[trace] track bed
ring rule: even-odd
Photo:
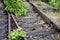
[[[27,15],[23,16],[19,16],[19,17],[14,16],[11,14],[9,15],[5,13],[3,8],[4,8],[3,2],[2,4],[0,1],[0,40],[7,40],[7,37],[10,32],[14,29],[18,28],[19,26],[23,28],[26,32],[27,33],[26,36],[27,34],[26,38],[25,36],[26,40],[58,40],[56,39],[60,37],[60,33],[58,32],[54,29],[53,30],[53,25],[45,22],[47,20],[43,21],[45,20],[40,16],[42,15],[37,14],[39,13],[32,9],[34,8],[28,3],[27,4],[27,8],[26,6],[27,11]],[[44,17],[44,16],[43,15],[43,17]],[[14,18],[15,18],[15,19],[14,20]],[[48,21],[49,23],[49,20]],[[16,23],[16,21],[17,21],[17,22]],[[17,23],[18,23],[18,24],[17,25]],[[55,26],[55,25],[54,24],[54,26]],[[8,32],[9,32],[9,33],[8,34]]]
[[[59,33],[54,29],[52,28],[52,24],[51,26],[43,21],[43,20],[39,15],[38,17],[38,13],[35,12],[30,4],[27,3],[28,5],[27,9],[28,11],[26,16],[15,17],[16,21],[18,22],[19,26],[23,28],[27,33],[26,39],[29,40],[55,40],[56,38],[57,36],[58,38]]]
[[[41,4],[39,5],[36,4],[36,2],[30,2],[34,6],[34,9],[35,9],[40,11],[37,12],[43,16],[42,14],[44,14],[46,16],[46,18],[45,17],[43,17],[43,20],[45,18],[46,20],[49,21],[49,20],[52,21],[57,27],[58,28],[58,31],[60,29],[60,21],[59,20],[60,20],[60,16],[57,8],[54,8],[48,5],[48,4],[45,4],[45,3],[41,2]],[[46,18],[48,18],[47,20]],[[41,14],[41,13],[43,13]],[[36,8],[35,8],[36,7]]]

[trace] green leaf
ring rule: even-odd
[[[27,10],[25,9],[26,5],[23,1],[24,0],[4,0],[5,6],[6,4],[5,10],[10,10],[8,11],[12,12],[17,16],[21,16],[23,12],[24,15],[28,12],[24,10]]]

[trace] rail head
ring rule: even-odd
[[[11,14],[12,20],[14,20],[15,23],[17,28],[19,27],[19,26],[16,20],[15,19],[13,14]]]
[[[10,33],[11,31],[14,30],[14,28],[18,28],[19,26],[16,20],[15,20],[14,15],[9,13],[9,12],[7,12],[8,13],[8,33]],[[13,26],[14,23],[14,26]],[[12,28],[12,27],[14,27]]]

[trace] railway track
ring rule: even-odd
[[[4,2],[3,4],[2,0],[0,0],[0,40],[9,40],[8,35],[12,30],[18,28],[17,25],[17,24],[14,19],[11,13],[10,15],[9,12],[5,11],[4,8]]]
[[[54,26],[50,23],[50,21],[47,22],[47,20],[44,19],[45,18],[45,16],[43,16],[41,17],[41,15],[44,15],[42,14],[40,15],[40,14],[38,14],[38,12],[35,11],[33,10],[34,7],[32,7],[28,2],[28,6],[27,9],[28,11],[26,16],[15,17],[16,20],[19,26],[22,27],[27,32],[27,35],[26,38],[27,40],[55,40],[56,38],[55,37],[58,37],[59,33],[53,28],[55,25]],[[37,10],[36,7],[35,10]],[[39,13],[41,13],[40,11]],[[39,16],[38,16],[39,15]],[[43,18],[44,17],[44,18]],[[47,18],[48,19],[48,18]],[[49,20],[50,20],[50,19]],[[57,36],[56,35],[57,35]]]
[[[59,37],[60,33],[56,31],[55,29],[51,28],[54,27],[54,26],[57,27],[54,23],[51,24],[50,19],[47,18],[48,19],[48,21],[42,17],[45,17],[45,16],[40,16],[43,15],[39,10],[36,9],[36,6],[35,9],[33,9],[33,5],[30,5],[29,3],[27,3],[28,4],[28,7],[26,8],[28,11],[26,16],[20,16],[20,17],[17,17],[11,14],[9,14],[9,12],[7,12],[5,13],[3,9],[4,7],[2,2],[0,2],[1,5],[0,5],[0,10],[1,12],[0,13],[1,18],[0,18],[1,20],[0,20],[0,23],[1,25],[0,25],[0,40],[9,40],[8,35],[14,29],[18,28],[19,26],[22,27],[26,31],[27,34],[26,34],[27,35],[26,38],[25,38],[26,40],[56,40],[56,37]],[[35,10],[37,10],[37,12]],[[41,15],[39,13],[41,13]],[[6,13],[8,13],[6,14]],[[39,16],[38,16],[39,15]],[[53,24],[53,25],[52,25]]]
[[[60,29],[60,25],[59,27],[60,24],[56,22],[50,18],[49,17],[46,13],[45,14],[43,10],[38,8],[37,5],[33,4],[35,3],[30,2],[30,3],[33,7],[36,12],[38,12],[39,16],[41,16],[46,23],[53,25],[53,29],[54,28],[59,31]]]

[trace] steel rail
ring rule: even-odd
[[[59,31],[60,31],[60,26],[59,26],[52,20],[46,15],[47,14],[43,12],[43,10],[38,8],[38,6],[31,2],[30,3],[33,7],[34,10],[38,13],[40,17],[42,17],[43,20],[50,25],[53,25],[53,29],[54,28]]]

